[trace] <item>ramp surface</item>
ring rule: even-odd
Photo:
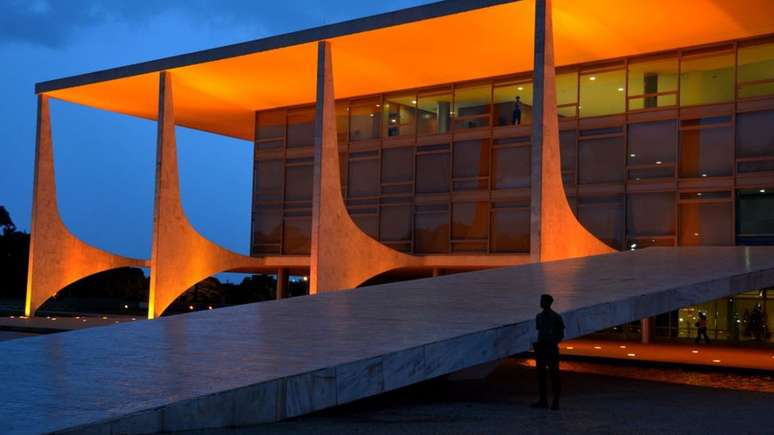
[[[99,433],[144,433],[254,424],[295,416],[380,393],[528,350],[540,293],[555,295],[555,309],[564,316],[568,338],[686,306],[752,289],[774,286],[774,247],[719,247],[715,248],[650,248],[645,250],[475,272],[376,286],[355,290],[192,313],[155,320],[68,332],[0,343],[0,433],[36,433],[56,431]]]

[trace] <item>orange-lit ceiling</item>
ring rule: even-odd
[[[523,0],[378,29],[328,38],[332,45],[336,97],[340,98],[486,77],[531,70],[533,58],[534,0]],[[723,0],[554,0],[554,25],[557,65],[564,65],[774,33],[774,0],[745,0],[734,2]],[[308,103],[314,101],[316,70],[316,41],[311,37],[304,43],[217,60],[170,68],[174,81],[174,96],[177,122],[185,126],[249,140],[253,139],[253,111],[262,109]],[[101,109],[151,119],[156,119],[158,74],[152,72],[43,92],[53,97]]]

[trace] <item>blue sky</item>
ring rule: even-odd
[[[386,2],[345,0],[268,2],[253,0],[129,0],[97,1],[75,0],[0,0],[0,87],[3,100],[0,109],[0,204],[6,207],[19,228],[29,231],[34,157],[35,109],[34,83],[278,34],[417,5],[431,1],[397,0]],[[57,101],[52,101],[51,113],[60,211],[67,226],[81,239],[115,253],[144,258],[150,255],[155,161],[155,123]],[[249,252],[251,170],[252,144],[246,142],[179,128],[178,141],[183,205],[193,225],[208,238],[226,247],[245,254]]]

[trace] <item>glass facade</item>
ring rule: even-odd
[[[761,39],[720,45],[559,68],[556,78],[562,173],[569,204],[584,226],[616,249],[636,249],[652,246],[758,244],[774,242],[774,146],[774,41]],[[347,206],[355,222],[369,235],[396,249],[415,254],[500,254],[529,252],[529,223],[533,84],[530,72],[518,72],[513,75],[338,101],[336,106],[341,160],[341,180]],[[256,126],[252,255],[308,253],[311,216],[314,108],[310,106],[257,112]],[[520,114],[515,117],[517,96]]]

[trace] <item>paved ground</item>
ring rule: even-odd
[[[337,434],[455,434],[488,435],[525,433],[548,434],[580,433],[603,434],[774,434],[773,394],[725,389],[728,385],[741,383],[758,388],[769,388],[774,392],[774,378],[763,376],[739,376],[722,374],[703,378],[702,387],[564,371],[563,378],[565,391],[562,409],[558,412],[531,409],[529,405],[535,398],[533,371],[522,361],[509,361],[485,381],[447,382],[430,382],[346,406],[289,421],[240,429],[186,432],[190,435],[212,433],[221,435],[274,434],[320,435]],[[648,375],[639,368],[567,362],[562,369],[604,372],[614,369],[618,375]],[[677,382],[694,383],[705,374],[681,370],[656,369],[650,371],[650,376]]]

